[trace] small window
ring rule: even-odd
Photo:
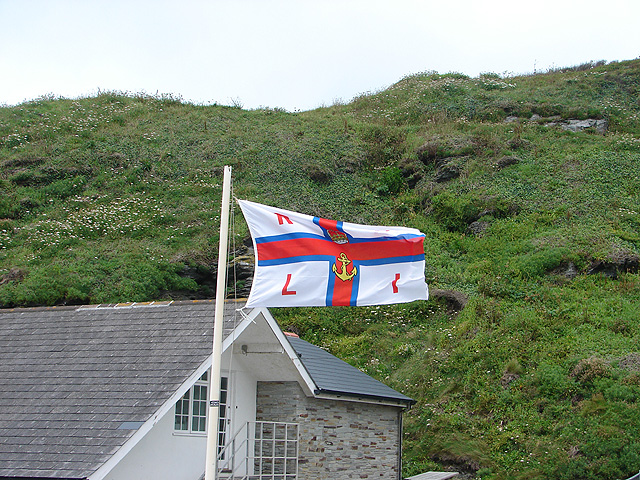
[[[206,371],[202,376],[183,396],[175,405],[175,415],[174,430],[187,433],[206,433],[207,427],[208,383],[208,375]]]
[[[209,398],[209,383],[208,374],[206,371],[202,376],[183,396],[175,405],[174,428],[177,432],[204,434],[207,432],[207,417]],[[220,412],[219,429],[218,433],[219,437],[219,445],[224,445],[226,434],[228,420],[227,413],[228,377],[221,377]]]

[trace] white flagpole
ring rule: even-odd
[[[209,409],[205,474],[205,480],[215,480],[217,476],[218,444],[218,432],[219,418],[222,344],[224,307],[226,285],[227,257],[228,234],[230,199],[231,167],[225,165],[224,170],[222,200],[220,223],[219,250],[214,325],[212,361],[209,403]]]

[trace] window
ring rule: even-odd
[[[208,372],[205,372],[199,380],[183,396],[175,405],[175,417],[174,428],[176,432],[193,433],[200,433],[205,434],[207,431],[207,415],[209,399],[208,388],[209,390],[209,383]],[[223,446],[225,442],[228,420],[228,377],[221,377],[220,405],[219,416],[220,416],[218,430],[218,445]]]
[[[199,380],[183,396],[176,404],[175,409],[175,422],[174,427],[176,431],[192,433],[206,433],[207,427],[208,386],[208,372],[205,372]]]

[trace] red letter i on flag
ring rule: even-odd
[[[397,284],[400,278],[400,273],[396,273],[395,278],[392,282],[393,293],[398,293],[399,290]]]
[[[287,278],[284,286],[282,290],[282,295],[294,295],[298,292],[292,290],[288,290],[288,286],[289,286],[291,280],[292,274],[287,274]]]

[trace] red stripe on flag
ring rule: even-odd
[[[328,240],[304,238],[300,239],[283,240],[257,244],[258,258],[261,261],[312,255],[320,255],[337,256],[342,252],[346,253],[349,259],[361,261],[394,257],[423,255],[424,251],[423,244],[423,237],[418,237],[407,239],[343,244],[337,244]]]
[[[333,296],[331,300],[333,306],[349,306],[351,300],[353,284],[353,281],[343,281],[338,278],[334,276],[334,281]]]
[[[299,239],[283,240],[257,244],[258,260],[270,260],[311,255],[326,255],[335,256],[340,253],[339,246],[333,242],[321,239],[314,239],[305,238]]]
[[[337,226],[338,222],[334,220],[330,220],[321,218],[318,218],[318,225],[326,230],[331,230],[338,231],[338,230]]]

